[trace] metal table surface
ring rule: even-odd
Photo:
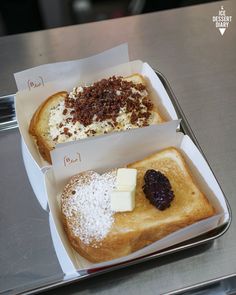
[[[14,93],[16,89],[12,73],[31,67],[46,63],[86,57],[124,42],[128,42],[131,59],[141,59],[151,64],[154,69],[158,69],[167,77],[194,132],[232,208],[233,216],[236,212],[235,184],[236,174],[236,96],[236,32],[234,24],[236,13],[236,1],[232,0],[119,19],[4,37],[0,37],[0,95]],[[23,291],[25,284],[35,286],[60,280],[63,276],[52,245],[48,224],[48,213],[42,210],[35,197],[28,181],[21,157],[19,132],[16,130],[0,132],[0,185],[1,189],[0,224],[0,289],[13,289],[22,285]],[[222,279],[236,274],[236,223],[235,218],[227,233],[209,245],[198,247],[116,271],[49,292],[49,294],[91,294],[152,294],[172,292]],[[223,4],[227,15],[232,15],[232,21],[222,37],[212,21],[212,16],[217,15],[221,5]],[[3,239],[6,229],[9,235]],[[18,234],[24,232],[24,238]]]

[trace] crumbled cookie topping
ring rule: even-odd
[[[57,107],[51,110],[49,122],[50,132],[53,139],[57,142],[63,142],[93,136],[97,134],[104,134],[109,132],[146,126],[151,124],[154,115],[153,108],[153,104],[148,97],[148,93],[145,85],[126,80],[121,77],[114,76],[107,79],[103,79],[90,86],[79,87],[75,87],[71,93],[66,97],[65,101],[61,102]]]

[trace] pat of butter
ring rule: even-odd
[[[124,191],[116,190],[112,191],[111,196],[111,209],[116,212],[120,212],[131,211],[134,209],[135,205],[135,193],[134,189],[129,191]]]
[[[136,169],[126,168],[119,168],[117,172],[116,186],[117,190],[122,190],[127,191],[135,189],[136,185],[137,171]]]

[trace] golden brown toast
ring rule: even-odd
[[[69,126],[65,125],[65,127],[68,127],[66,138],[64,138],[61,142],[57,135],[53,139],[50,131],[50,127],[49,120],[51,115],[50,112],[54,109],[58,107],[61,102],[64,102],[69,93],[64,91],[63,92],[59,92],[52,95],[43,102],[36,111],[33,116],[30,123],[29,129],[29,133],[35,137],[37,146],[42,157],[47,161],[51,163],[50,151],[55,148],[57,143],[65,142],[74,140],[79,139],[79,134],[81,134],[81,137],[85,137],[107,133],[112,131],[113,130],[123,130],[123,125],[119,122],[112,127],[113,128],[111,131],[111,127],[107,130],[101,123],[99,128],[97,127],[91,127],[92,129],[97,128],[97,129],[91,131],[91,133],[86,131],[86,136],[81,130],[85,126],[78,126],[76,130],[71,131],[72,125]],[[150,120],[148,121],[148,125],[153,124],[160,123],[164,121],[157,109],[154,102],[153,110],[152,108]],[[146,88],[146,83],[145,78],[138,74],[135,74],[128,77],[122,78],[128,82],[132,81],[135,85],[140,84],[144,85]],[[59,131],[60,122],[58,122],[56,127]],[[73,135],[71,138],[67,135],[73,132]],[[57,134],[60,138],[63,131],[62,129],[62,133]],[[130,121],[131,113],[128,116]],[[64,119],[66,118],[62,116],[68,116],[66,115],[61,115]],[[76,139],[73,138],[73,136],[76,137]],[[97,111],[101,111],[100,109]]]
[[[73,233],[73,227],[78,220],[78,215],[81,212],[73,212],[72,216],[67,217],[64,213],[69,200],[73,197],[73,191],[78,184],[81,185],[81,177],[86,177],[86,172],[75,176],[66,187],[62,196],[62,216],[65,230],[70,241],[74,249],[81,255],[93,262],[101,262],[125,256],[150,244],[160,239],[177,230],[201,220],[214,215],[215,211],[213,207],[206,198],[195,183],[185,161],[180,153],[176,148],[170,147],[154,154],[140,161],[128,165],[128,168],[136,168],[138,172],[135,200],[135,209],[131,212],[122,212],[113,214],[114,220],[110,229],[105,238],[98,242],[85,243],[77,236]],[[153,169],[162,172],[169,180],[174,193],[174,197],[170,207],[162,211],[153,206],[145,196],[142,189],[144,182],[144,174],[149,169]]]

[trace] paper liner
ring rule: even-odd
[[[179,136],[175,131],[180,121],[171,121],[163,125],[154,125],[142,128],[129,130],[118,133],[111,133],[105,136],[93,137],[80,141],[60,145],[51,153],[53,165],[52,167],[58,188],[58,190],[61,190],[72,176],[83,171],[96,169],[97,172],[101,173],[112,168],[126,165],[127,163],[136,161],[156,151],[156,145],[157,139],[154,135],[158,132],[162,132],[163,144],[164,148],[164,142],[168,142],[170,146],[175,143],[175,138]],[[149,135],[153,133],[153,137]],[[162,146],[160,142],[158,146]]]
[[[43,172],[39,169],[37,165],[33,159],[26,145],[23,140],[24,139],[21,139],[21,143],[22,155],[24,164],[28,177],[30,183],[36,197],[41,206],[44,210],[48,210],[48,201],[47,194],[44,183],[44,176]]]
[[[77,82],[81,81],[88,79],[95,73],[99,73],[103,71],[107,68],[113,67],[121,64],[129,62],[128,44],[126,43],[112,48],[100,53],[83,59],[66,61],[47,64],[45,64],[16,73],[14,75],[18,91],[27,90],[32,90],[36,88],[42,88],[44,84],[52,81],[63,81],[64,79],[69,77],[73,79]]]
[[[64,261],[67,260],[73,263],[73,269],[80,270],[86,270],[105,267],[135,259],[158,251],[197,236],[215,228],[227,222],[229,214],[223,194],[216,180],[204,158],[199,151],[190,138],[180,132],[176,133],[175,128],[178,121],[161,126],[151,126],[144,129],[131,130],[126,132],[112,134],[104,138],[102,145],[108,152],[103,167],[101,167],[98,154],[98,161],[94,158],[93,171],[97,168],[100,172],[106,169],[112,154],[119,152],[116,148],[116,145],[111,145],[111,142],[123,141],[122,162],[123,165],[125,159],[127,163],[143,158],[146,154],[153,153],[152,148],[157,151],[166,147],[173,146],[177,147],[181,152],[185,159],[196,182],[202,191],[216,210],[216,215],[210,218],[201,221],[177,231],[158,241],[148,246],[125,257],[102,263],[92,263],[88,261],[73,250],[68,240],[62,225],[60,208],[57,198],[60,199],[61,191],[56,189],[56,183],[51,169],[46,173],[45,177],[49,203],[50,213],[55,224],[57,232],[60,236],[61,242],[54,245],[55,249],[59,248],[63,248],[66,255],[58,258],[62,266]],[[126,141],[127,132],[132,140]],[[96,143],[89,139],[91,146]],[[132,149],[135,150],[135,156],[130,152]],[[143,131],[145,134],[145,140],[143,140]],[[147,145],[141,143],[149,141]],[[140,145],[136,146],[139,139]],[[93,148],[96,149],[96,144]]]
[[[15,103],[16,115],[20,132],[27,147],[34,160],[40,169],[44,171],[51,165],[42,159],[35,142],[33,138],[28,132],[30,121],[35,111],[44,100],[51,95],[56,92],[65,90],[69,92],[76,86],[90,84],[100,79],[109,77],[113,75],[117,75],[128,76],[135,73],[139,73],[145,76],[150,95],[155,104],[159,109],[162,116],[168,121],[177,119],[177,115],[170,99],[165,89],[160,80],[153,70],[148,64],[141,61],[136,61],[128,62],[124,47],[121,51],[121,59],[119,51],[116,47],[115,49],[83,60],[45,65],[31,69],[15,74],[16,81],[20,91],[16,92]],[[38,76],[42,78],[43,83],[39,81],[33,82]],[[32,82],[35,86],[25,87]]]

